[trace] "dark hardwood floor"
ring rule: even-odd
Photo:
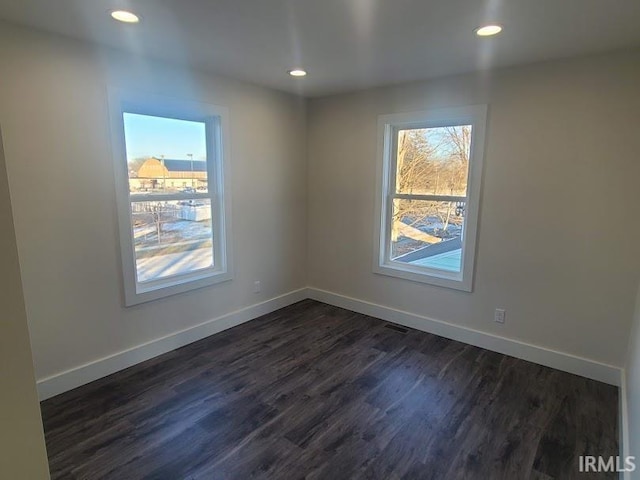
[[[393,328],[388,322],[307,300],[43,402],[42,407],[52,479],[311,479],[527,479],[616,478],[616,474],[578,474],[578,455],[617,455],[617,388],[418,331]]]

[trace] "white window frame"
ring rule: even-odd
[[[378,116],[378,153],[373,271],[376,273],[453,289],[471,292],[473,288],[473,281],[483,165],[487,111],[487,105],[470,106],[428,110],[417,112],[384,115]],[[421,195],[403,195],[395,193],[397,133],[399,129],[437,128],[458,125],[472,125],[468,182],[465,209],[465,218],[462,236],[462,265],[461,272],[450,272],[422,266],[417,266],[391,260],[391,226],[393,198],[408,197],[420,199]],[[425,200],[435,200],[433,195],[425,195]]]
[[[118,220],[125,306],[130,306],[230,280],[234,277],[232,267],[230,166],[229,144],[229,114],[227,108],[199,102],[137,92],[126,91],[110,88],[108,91]],[[164,201],[181,199],[181,194],[130,195],[123,113],[131,113],[191,121],[204,122],[206,127],[208,192],[184,194],[185,199],[203,199],[211,201],[212,218],[214,266],[145,282],[138,282],[132,225],[131,203],[141,201]]]

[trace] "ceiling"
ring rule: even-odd
[[[386,84],[460,73],[500,66],[512,65],[640,46],[640,0],[54,0],[0,0],[0,18],[13,22],[146,55],[154,58],[183,63],[220,74],[307,96],[314,96]],[[143,17],[139,25],[120,24],[109,18],[108,11],[115,8],[130,9]],[[475,27],[490,22],[503,23],[505,30],[494,38],[477,38],[473,31]],[[302,79],[291,78],[286,72],[295,66],[308,69],[309,75]]]

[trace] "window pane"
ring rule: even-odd
[[[466,196],[468,175],[472,125],[467,125],[458,126],[414,129],[402,129],[397,132],[396,192],[406,194],[420,194]]]
[[[148,202],[131,202],[132,224],[138,282],[145,282],[169,276],[187,273],[214,266],[211,205],[209,200],[182,200],[184,201]]]
[[[393,216],[391,230],[391,260],[417,266],[427,267],[450,272],[460,272],[462,255],[462,235],[465,211],[465,202],[439,202],[415,200],[405,200],[395,199],[393,203]]]
[[[129,186],[131,194],[154,194],[207,192],[207,174],[206,123],[128,113],[124,112],[123,116],[125,133],[126,151],[129,175]]]

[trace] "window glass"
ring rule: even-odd
[[[135,251],[137,278],[138,282],[144,282],[204,269],[214,267],[212,221],[210,200],[192,200],[154,201],[132,202],[131,207],[132,213],[131,217]]]
[[[396,192],[409,194],[466,196],[467,188],[472,127],[471,125],[462,125],[432,128],[402,129],[397,131],[396,174]]]
[[[447,201],[439,202],[419,200],[395,199],[393,203],[393,223],[391,233],[391,260],[412,265],[455,272],[460,272],[462,265],[462,234],[464,222],[464,202]]]
[[[206,123],[123,112],[128,170],[129,188],[131,195],[208,192],[206,135]]]

